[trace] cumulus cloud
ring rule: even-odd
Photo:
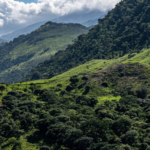
[[[0,34],[1,34],[7,30],[12,30],[12,28],[20,27],[20,28],[29,24],[30,24],[41,21],[54,19],[54,18],[75,12],[86,10],[97,10],[106,11],[109,9],[113,8],[120,0],[106,0],[108,1],[102,0],[54,0],[37,0],[37,3],[29,3],[25,4],[25,3],[13,0],[0,0]]]

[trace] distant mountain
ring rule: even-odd
[[[0,46],[4,45],[6,42],[10,42],[8,40],[2,39],[0,37]]]
[[[90,20],[98,19],[97,20],[99,19],[97,18],[103,18],[106,14],[108,12],[103,12],[96,10],[98,11],[83,12],[81,10],[81,12],[69,14],[64,16],[60,17],[57,18],[52,20],[53,22],[64,23],[79,23],[81,24]]]
[[[74,67],[93,59],[108,59],[121,57],[129,53],[139,53],[143,49],[150,48],[150,17],[149,13],[150,11],[150,1],[148,0],[138,1],[140,0],[124,0],[117,4],[115,8],[108,13],[103,19],[99,19],[99,24],[93,27],[89,32],[89,33],[78,37],[76,43],[70,46],[64,51],[55,54],[51,59],[44,62],[40,64],[29,73],[25,80],[30,80],[34,79],[35,72],[39,73],[41,78],[44,79],[50,78],[54,76],[62,73]]]
[[[95,11],[91,11],[87,13],[80,11],[82,12],[74,13],[60,17],[57,18],[52,20],[52,22],[61,23],[79,23],[87,27],[94,25],[96,25],[98,23],[98,19],[101,18],[103,18],[106,14],[108,12]],[[4,35],[1,36],[2,39],[10,40],[14,40],[12,39],[19,37],[21,35],[25,35],[30,33],[34,31],[40,27],[40,26],[45,24],[45,23],[49,21],[42,21],[44,22],[39,22],[28,26],[24,28],[20,29],[8,34]]]
[[[17,30],[9,34],[7,34],[0,37],[7,40],[13,40],[15,38],[19,37],[20,35],[24,35],[28,34],[37,29],[42,25],[43,25],[47,22],[49,21],[42,21],[44,22],[39,22],[28,26],[19,30]]]
[[[107,13],[108,12],[103,12],[105,13],[101,13],[99,17],[95,19],[86,21],[87,22],[85,22],[81,24],[87,27],[90,27],[98,24],[98,19],[100,19],[104,18]]]
[[[16,81],[22,78],[26,73],[32,69],[39,63],[44,61],[48,59],[53,55],[60,50],[64,50],[68,47],[67,46],[74,43],[79,35],[87,33],[89,29],[86,27],[82,25],[78,24],[64,24],[58,23],[48,22],[35,31],[27,35],[22,35],[10,42],[0,47],[0,82],[5,82],[9,83],[13,81],[15,82]]]
[[[87,22],[82,23],[82,25],[87,26],[85,27],[90,27],[98,24],[98,20],[99,18],[96,19],[87,21]]]

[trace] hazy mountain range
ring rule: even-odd
[[[96,11],[90,11],[92,12],[84,13],[86,12],[81,12],[69,14],[64,16],[60,17],[57,18],[52,20],[53,22],[64,23],[77,23],[84,24],[84,23],[89,21],[92,20],[94,21],[95,19],[98,20],[98,18],[103,18],[106,14],[108,12]],[[95,25],[95,21],[94,23],[91,25]]]
[[[9,34],[7,34],[0,37],[3,39],[12,40],[20,35],[24,35],[28,34],[37,29],[42,25],[46,23],[48,21],[42,21],[44,22],[39,22],[28,26],[22,29],[18,30],[17,30]]]
[[[61,23],[79,23],[87,27],[95,25],[98,23],[98,19],[101,18],[103,18],[106,14],[107,12],[96,11],[92,11],[87,13],[83,12],[74,13],[67,15],[51,20],[52,22]],[[12,40],[17,37],[21,35],[25,35],[31,33],[31,32],[36,30],[37,29],[42,25],[43,25],[47,22],[49,21],[42,21],[44,22],[39,22],[28,26],[19,30],[17,30],[11,33],[4,35],[1,36],[2,39],[11,40]]]

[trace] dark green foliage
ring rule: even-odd
[[[150,22],[149,9],[149,0],[141,0],[143,1],[135,0],[123,0],[112,10],[106,15],[104,19],[99,19],[99,24],[92,28],[88,34],[85,34],[78,37],[78,41],[74,44],[69,46],[65,51],[60,51],[55,54],[51,59],[44,62],[40,64],[28,74],[24,80],[31,80],[34,72],[39,71],[41,75],[41,78],[50,78],[56,75],[66,71],[74,67],[93,59],[106,59],[117,58],[129,53],[129,58],[131,58],[135,53],[139,53],[143,48],[150,48],[150,39],[149,35],[150,31],[149,22]]]
[[[108,87],[108,83],[104,82],[101,84],[101,85],[105,87]]]
[[[78,82],[79,80],[77,76],[74,76],[70,78],[71,85],[72,84],[74,84]]]
[[[1,85],[0,88],[1,93],[4,89],[5,91],[5,86]]]
[[[90,145],[92,143],[93,139],[89,137],[82,137],[78,139],[74,142],[74,146],[75,150],[82,149],[83,150],[87,150],[87,149]]]
[[[88,77],[84,76],[83,75],[82,80],[88,80]]]
[[[66,91],[70,91],[74,89],[75,89],[75,87],[71,85],[69,85],[66,87]]]
[[[34,73],[31,80],[37,80],[41,78],[41,76],[39,72],[34,72]]]
[[[41,149],[39,150],[52,150],[47,146],[43,146],[39,148]]]
[[[120,118],[114,122],[112,126],[113,131],[118,135],[120,136],[121,135],[126,133],[131,127],[131,120],[130,120],[127,118]]]
[[[38,141],[42,141],[38,147],[38,149],[43,150],[58,150],[64,147],[67,149],[77,150],[81,149],[86,150],[88,149],[93,150],[110,150],[110,149],[114,150],[122,148],[122,150],[133,149],[141,150],[148,149],[149,145],[149,131],[150,115],[149,113],[150,101],[146,99],[139,99],[138,97],[129,95],[124,96],[120,101],[105,101],[102,105],[97,105],[98,101],[94,97],[86,95],[77,95],[72,92],[67,92],[63,95],[59,95],[55,94],[55,90],[41,89],[35,84],[30,84],[27,88],[33,87],[37,89],[25,94],[16,90],[8,91],[7,95],[2,98],[3,107],[0,107],[0,144],[2,148],[9,146],[4,144],[6,140],[12,137],[19,139],[21,135],[22,137],[34,130],[37,131],[27,137],[29,143],[33,143],[33,141],[38,144]],[[9,143],[11,144],[13,149],[16,150],[21,148],[22,144],[21,142],[16,140]],[[31,100],[32,96],[36,96],[36,100]],[[74,87],[77,86],[75,81]],[[79,79],[78,81],[84,81]]]
[[[142,88],[136,91],[138,99],[139,98],[145,99],[146,98],[148,93],[148,89],[143,87]]]
[[[82,105],[87,105],[91,107],[93,107],[99,102],[94,98],[89,98],[85,96],[79,96],[77,97],[76,98],[76,103]]]

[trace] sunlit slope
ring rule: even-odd
[[[28,85],[30,85],[32,83],[39,85],[44,89],[44,88],[55,87],[58,85],[56,84],[62,84],[62,85],[64,89],[69,82],[70,77],[75,76],[80,76],[78,77],[86,76],[90,76],[94,74],[99,74],[97,73],[103,72],[107,69],[120,64],[133,63],[139,63],[143,64],[147,66],[149,66],[150,61],[149,56],[150,58],[150,49],[146,50],[144,50],[140,53],[136,54],[132,54],[126,55],[117,59],[105,60],[93,60],[88,62],[84,64],[74,68],[66,72],[49,79],[38,80],[32,81],[24,82],[20,84],[19,88],[25,88],[27,84]],[[10,85],[13,86],[11,87],[18,86],[18,83]],[[133,58],[128,58],[131,57]]]
[[[27,35],[23,35],[17,38],[12,42],[11,42],[0,48],[1,55],[0,56],[0,81],[3,82],[10,82],[17,81],[21,78],[29,71],[39,63],[44,61],[44,60],[48,59],[53,55],[60,50],[65,50],[68,45],[73,43],[76,38],[80,35],[88,32],[87,28],[81,25],[77,24],[60,24],[49,22],[48,22],[40,28],[32,33]]]
[[[50,79],[46,79],[34,81],[30,81],[26,83],[40,83],[52,81],[57,81],[68,79],[72,76],[75,75],[85,75],[96,72],[97,71],[102,70],[107,68],[121,63],[125,63],[129,62],[134,63],[138,62],[144,64],[149,65],[150,61],[150,49],[145,50],[141,51],[141,53],[135,53],[127,55],[124,56],[117,59],[113,59],[107,60],[101,59],[97,60],[99,59],[92,60],[84,64],[69,70],[69,71],[66,72],[56,76]]]

